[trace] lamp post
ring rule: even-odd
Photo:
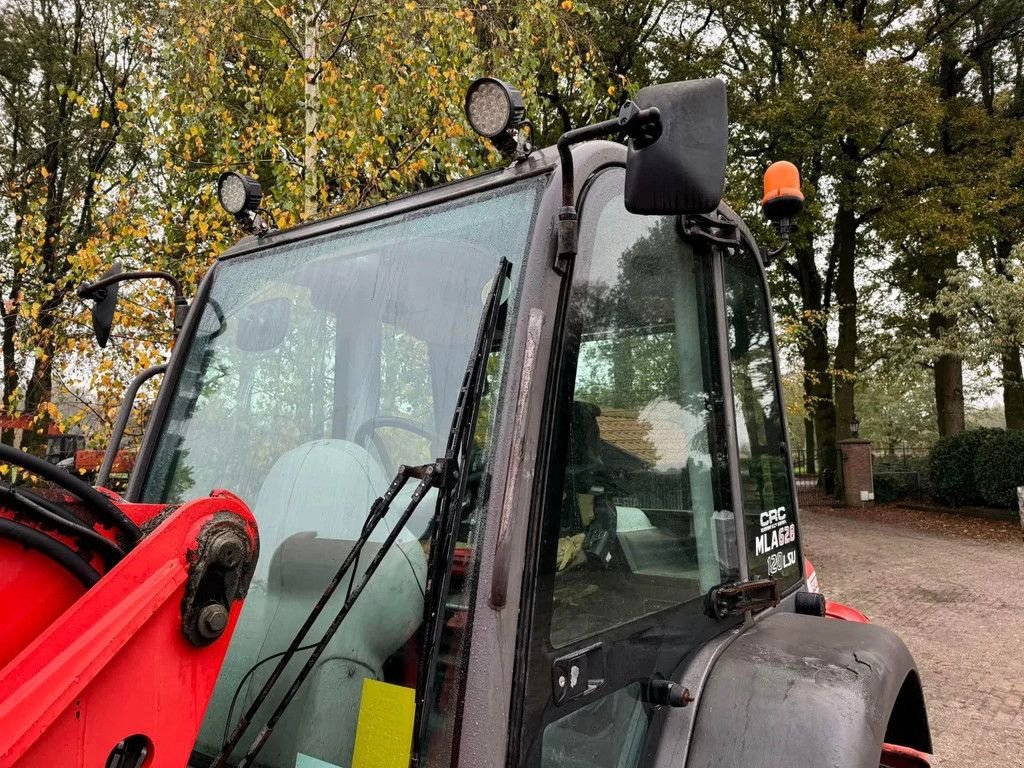
[[[851,420],[850,425],[850,433],[853,438],[857,438],[859,436],[860,422],[859,418],[854,414]]]

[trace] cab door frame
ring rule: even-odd
[[[640,682],[639,696],[649,722],[643,736],[642,762],[653,760],[658,738],[649,738],[660,731],[665,711],[646,701],[647,684],[652,677],[678,678],[681,668],[714,639],[743,625],[743,615],[717,622],[706,615],[702,597],[686,599],[673,606],[555,648],[548,642],[551,613],[537,608],[551,603],[551,574],[542,574],[552,544],[543,544],[544,528],[552,523],[543,512],[560,500],[565,470],[567,403],[571,403],[575,371],[560,370],[567,344],[566,313],[573,278],[570,270],[563,283],[547,384],[540,451],[527,550],[518,645],[508,766],[539,766],[542,728]],[[729,461],[725,473],[732,507],[740,508],[736,444],[725,330],[722,251],[700,243],[698,257],[707,262],[713,305],[709,307],[710,333],[715,336],[724,416],[723,436]],[[602,666],[593,676],[602,680],[600,688],[572,700],[554,701],[553,689],[558,668],[579,657]],[[596,222],[586,214],[587,194],[599,173],[609,171],[608,165],[589,175],[581,193],[581,244],[585,241],[582,230]],[[736,515],[736,556],[741,580],[746,577],[745,548],[741,515]],[[580,253],[576,262],[590,258],[588,254]]]
[[[556,147],[537,151],[508,170],[518,176],[552,172],[536,214],[535,225],[521,277],[508,361],[509,374],[503,383],[488,505],[489,512],[480,543],[485,552],[480,559],[463,696],[459,706],[453,764],[465,768],[502,768],[508,764],[513,706],[514,678],[521,653],[518,638],[529,519],[540,471],[538,461],[547,382],[554,353],[555,328],[559,327],[562,298],[569,285],[556,265],[556,222],[561,203],[561,175]],[[626,149],[622,144],[599,140],[582,143],[572,149],[578,185],[603,167],[625,165]]]

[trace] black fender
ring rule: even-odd
[[[686,764],[687,768],[878,768],[883,740],[931,753],[931,740],[917,670],[909,650],[895,633],[877,625],[843,621],[779,611],[761,618],[734,640],[719,656],[695,702],[697,709]]]

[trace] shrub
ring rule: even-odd
[[[873,481],[875,501],[881,503],[893,502],[908,499],[921,498],[921,481],[919,472],[909,471],[900,471],[896,472],[882,470],[874,473]]]
[[[934,445],[930,453],[928,462],[930,485],[934,497],[937,501],[954,506],[975,505],[984,503],[984,499],[980,493],[975,476],[976,459],[981,446],[1005,433],[1002,429],[985,428],[974,430],[970,430],[960,434],[941,438]]]
[[[983,442],[978,449],[974,467],[974,474],[977,488],[984,503],[991,506],[1005,508],[1016,508],[1017,503],[1016,487],[1024,485],[1024,432],[1016,431],[1005,431]]]

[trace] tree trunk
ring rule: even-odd
[[[0,414],[6,412],[12,416],[17,409],[15,394],[19,383],[16,354],[15,337],[19,305],[18,295],[20,291],[20,277],[18,273],[19,266],[16,262],[14,268],[15,272],[7,302],[0,304],[3,316],[2,331],[3,398],[0,402]],[[9,445],[13,445],[15,429],[0,429],[0,442]]]
[[[1024,430],[1024,371],[1022,371],[1021,348],[1013,343],[1003,348],[1001,355],[1002,381],[1004,410],[1007,430]]]
[[[837,214],[833,247],[836,252],[837,267],[836,298],[838,306],[839,329],[835,357],[835,371],[836,433],[838,440],[852,436],[850,426],[854,416],[854,384],[858,341],[857,318],[857,297],[855,279],[856,233],[857,225],[854,211],[850,202],[841,202]]]
[[[830,364],[826,323],[824,317],[828,309],[829,299],[815,260],[814,242],[794,245],[794,262],[791,269],[799,284],[803,322],[807,338],[801,349],[804,368],[804,392],[809,421],[814,425],[807,442],[809,468],[812,463],[819,473],[836,471],[835,429],[835,411],[832,374]]]
[[[939,436],[961,434],[965,427],[965,409],[963,389],[963,365],[961,357],[946,354],[938,357],[934,364],[935,395]],[[939,293],[947,285],[947,273],[958,266],[958,255],[954,252],[936,254],[929,258],[922,271],[924,289],[923,297],[929,304],[933,304]],[[940,57],[937,74],[937,83],[941,101],[946,109],[959,94],[963,84],[964,75],[957,59],[948,53],[943,53]],[[942,120],[939,135],[939,150],[951,163],[958,151],[953,139],[948,116]],[[946,317],[936,312],[930,312],[928,319],[928,330],[931,337],[937,339],[955,324],[956,318]]]
[[[308,220],[315,218],[319,210],[319,176],[317,165],[319,150],[319,115],[320,111],[318,46],[319,26],[315,4],[309,0],[306,5],[304,19],[304,118],[303,165],[303,217]]]
[[[1009,339],[1000,350],[1000,366],[1002,374],[1003,404],[1007,430],[1024,430],[1024,374],[1022,370],[1020,345]],[[1009,281],[1013,280],[1009,265],[1013,252],[1014,242],[1006,237],[995,242],[993,266],[996,273]]]
[[[810,363],[811,368],[805,368],[805,376],[809,369],[814,377],[811,383],[814,400],[813,420],[819,475],[828,472],[835,473],[837,469],[836,426],[836,411],[833,396],[833,381],[829,366],[829,356],[824,329],[812,341],[812,347],[805,356],[805,366]]]
[[[965,407],[964,403],[962,361],[959,357],[951,355],[942,355],[935,361],[934,370],[935,393],[939,435],[943,437],[962,433],[965,428]]]
[[[805,472],[810,475],[815,475],[817,465],[815,453],[816,448],[814,426],[814,422],[812,417],[808,416],[804,420],[805,448]]]

